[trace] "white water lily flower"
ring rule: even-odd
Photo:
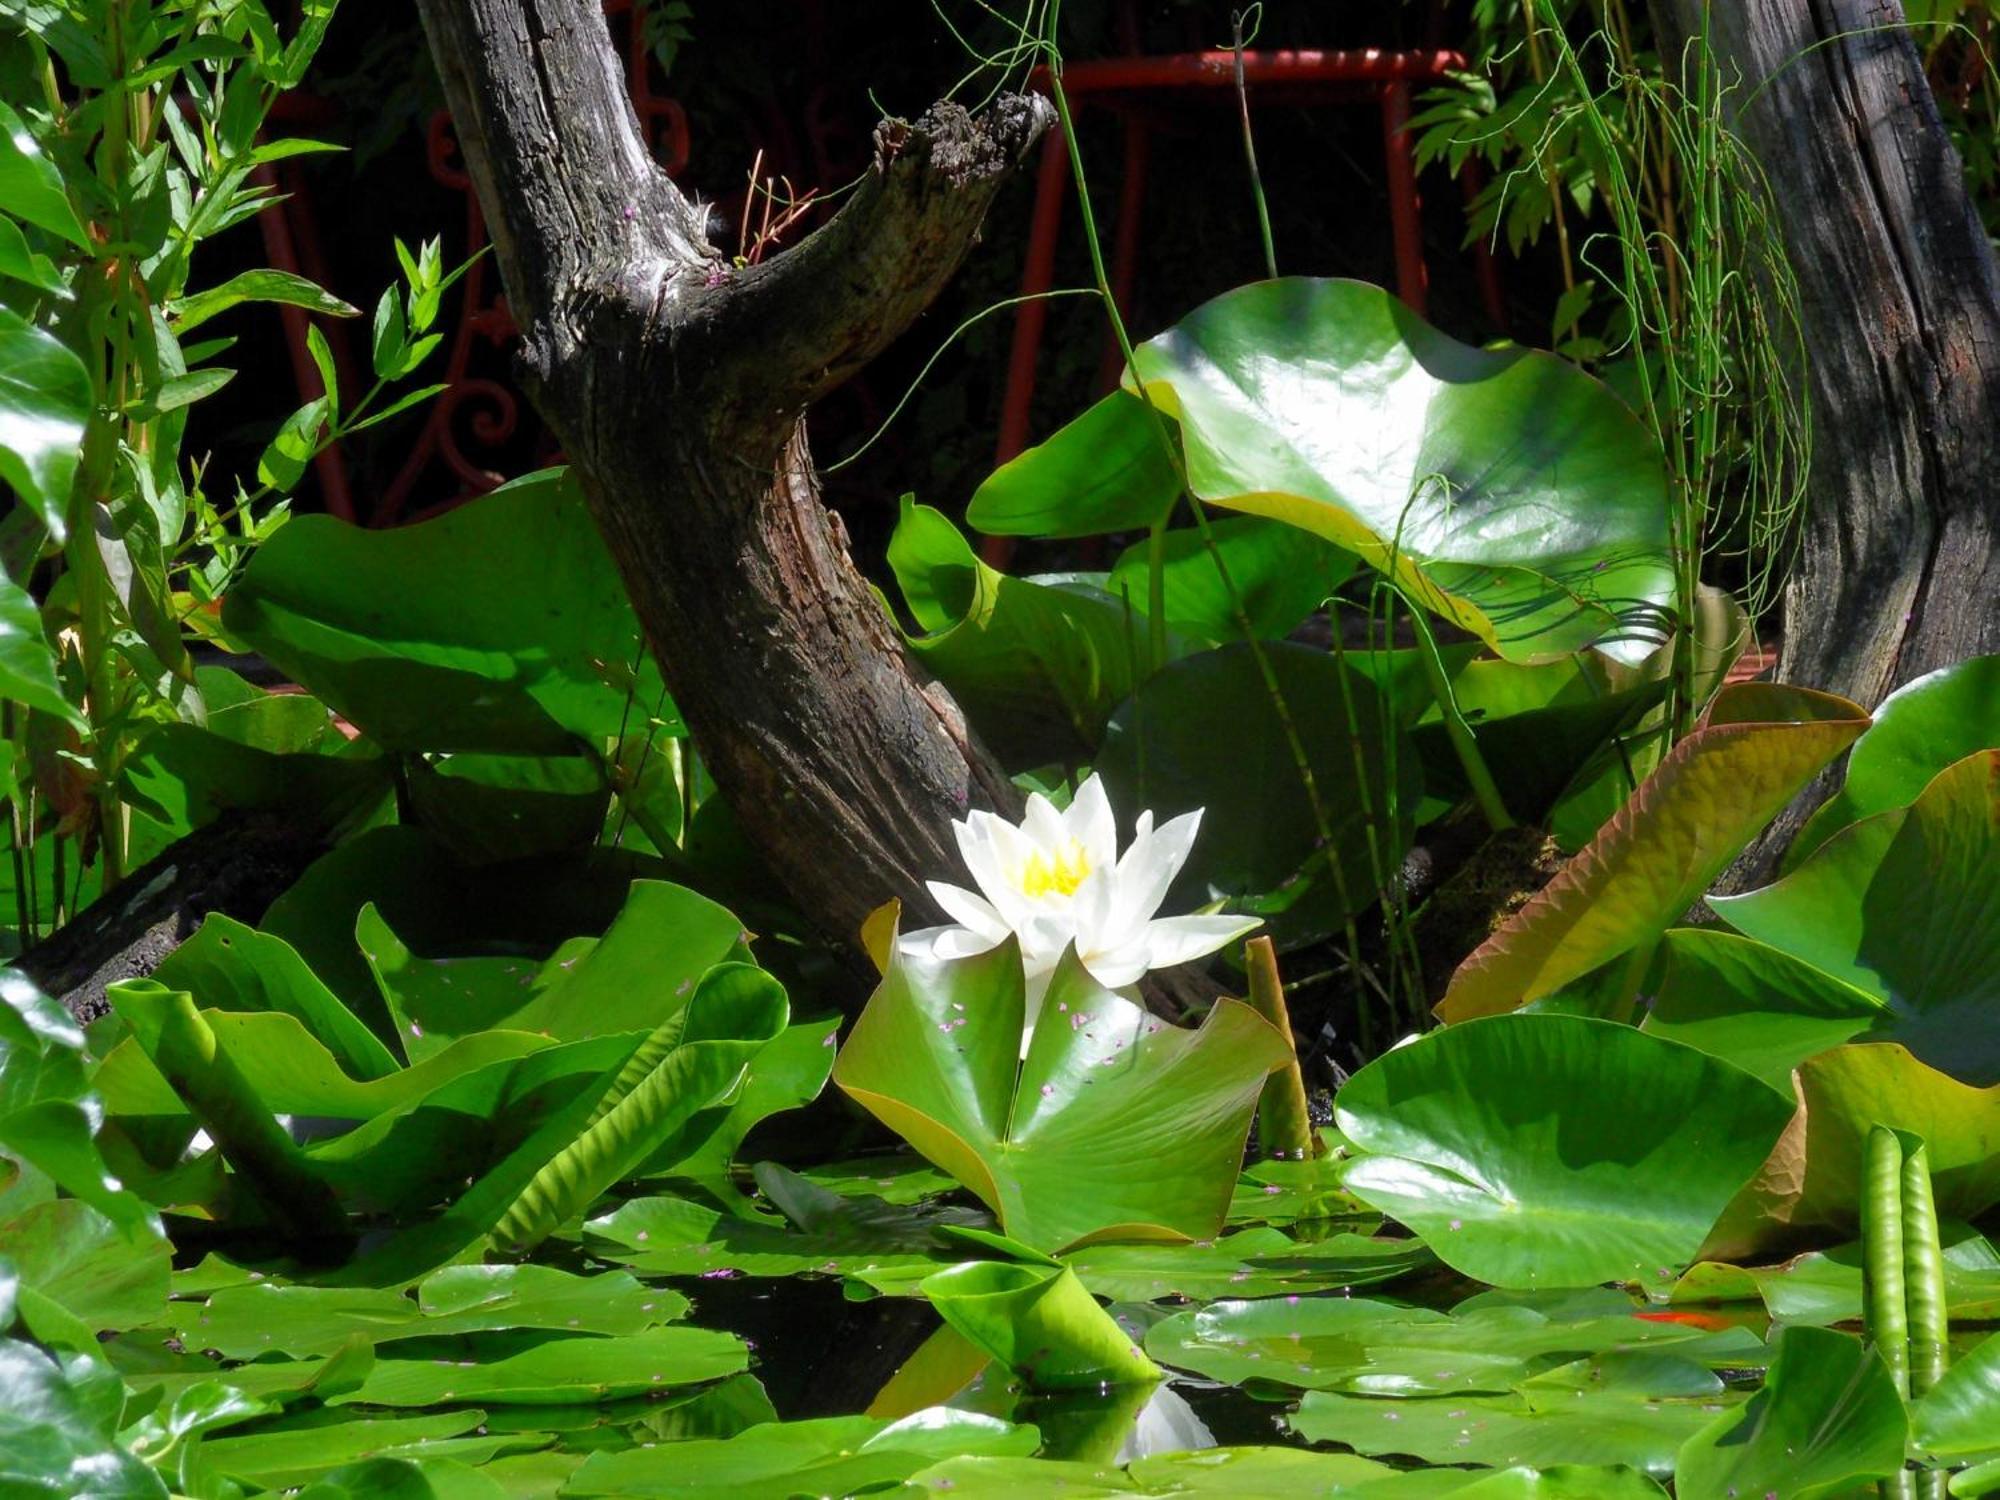
[[[1258,925],[1257,919],[1231,915],[1194,915],[1160,918],[1154,915],[1192,848],[1202,816],[1199,810],[1173,818],[1155,830],[1150,810],[1138,816],[1133,840],[1121,858],[1118,853],[1115,820],[1101,780],[1092,774],[1062,812],[1040,793],[1031,794],[1020,826],[983,811],[954,824],[958,845],[978,892],[941,882],[927,883],[932,896],[957,925],[921,929],[900,940],[908,951],[946,961],[989,951],[1012,934],[1018,936],[1027,982],[1025,1035],[1032,1030],[1053,970],[1072,942],[1083,965],[1098,982],[1113,990],[1133,985],[1147,972],[1207,956]]]

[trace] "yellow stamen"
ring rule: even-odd
[[[1067,897],[1073,895],[1090,872],[1091,866],[1086,852],[1080,842],[1073,840],[1052,860],[1039,850],[1029,859],[1020,876],[1021,891],[1032,900],[1054,893]]]

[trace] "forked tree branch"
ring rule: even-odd
[[[648,158],[596,0],[419,0],[519,325],[530,391],[566,448],[685,721],[745,831],[804,910],[828,935],[851,943],[868,911],[897,896],[917,921],[936,915],[923,883],[957,866],[949,822],[973,807],[1014,808],[1019,796],[945,691],[925,676],[847,555],[840,525],[822,508],[801,422],[806,406],[867,363],[916,318],[966,255],[997,189],[1053,118],[1044,101],[1007,98],[977,118],[950,104],[878,129],[875,165],[835,218],[793,250],[757,267],[734,267],[705,242],[702,214]]]

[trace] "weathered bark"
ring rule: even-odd
[[[1653,0],[1666,57],[1678,56],[1682,39],[1702,37],[1729,93],[1734,127],[1766,173],[1799,288],[1813,410],[1814,451],[1803,545],[1785,591],[1781,678],[1872,704],[1915,676],[1976,654],[2000,651],[2000,272],[1895,0]],[[1766,836],[1731,878],[1736,885],[1761,878],[1829,786],[1825,777]]]
[[[921,916],[934,911],[921,882],[957,863],[948,823],[971,807],[1014,808],[1017,794],[944,691],[924,677],[848,556],[840,521],[821,506],[802,421],[806,406],[864,365],[919,314],[963,258],[998,187],[1051,120],[1045,102],[1009,96],[977,119],[951,104],[877,130],[875,168],[836,217],[795,249],[760,266],[734,268],[703,239],[703,210],[676,190],[645,151],[596,0],[421,0],[420,7],[523,337],[522,362],[530,392],[567,449],[686,723],[741,822],[802,907],[834,939],[851,943],[864,915],[893,895]]]
[[[216,911],[253,925],[330,845],[323,827],[310,821],[231,812],[185,837],[132,873],[114,890],[16,959],[13,965],[85,1024],[108,1011],[105,991],[109,983],[146,976],[198,927],[203,917]]]

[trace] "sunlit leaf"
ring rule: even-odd
[[[67,535],[66,513],[84,431],[93,409],[92,384],[84,366],[64,344],[7,308],[0,307],[0,480],[13,488],[58,542]],[[0,144],[8,137],[7,121],[0,118]]]
[[[1674,1487],[1679,1500],[1731,1500],[1735,1497],[1781,1492],[1792,1500],[1851,1494],[1858,1485],[1891,1475],[1901,1468],[1909,1427],[1902,1400],[1877,1354],[1854,1337],[1821,1329],[1789,1327],[1777,1337],[1775,1358],[1762,1387],[1741,1410],[1724,1415],[1687,1441],[1679,1453]]]
[[[835,1062],[835,1083],[996,1210],[1007,1233],[1037,1249],[1056,1250],[1095,1238],[1190,1239],[1212,1237],[1222,1227],[1252,1110],[1265,1076],[1291,1053],[1287,1043],[1248,1007],[1226,999],[1214,1005],[1198,1032],[1173,1027],[1097,983],[1070,952],[1052,979],[1025,1061],[1020,1056],[1025,986],[1018,949],[1012,939],[984,955],[948,962],[899,953]]]
[[[1437,1012],[1450,1022],[1499,1013],[1549,994],[1635,947],[1649,946],[1699,898],[1738,851],[1820,768],[1867,727],[1867,714],[1846,700],[1806,690],[1751,683],[1727,688],[1714,699],[1700,729],[1679,743],[1621,811],[1557,876],[1459,967]]]
[[[1692,1260],[1713,1223],[1762,1162],[1791,1116],[1790,1100],[1723,1061],[1614,1023],[1551,1014],[1494,1017],[1437,1031],[1382,1056],[1354,1075],[1336,1097],[1336,1124],[1362,1154],[1344,1177],[1350,1192],[1416,1230],[1446,1264],[1481,1280],[1509,1288],[1581,1286],[1614,1280],[1663,1285]]]

